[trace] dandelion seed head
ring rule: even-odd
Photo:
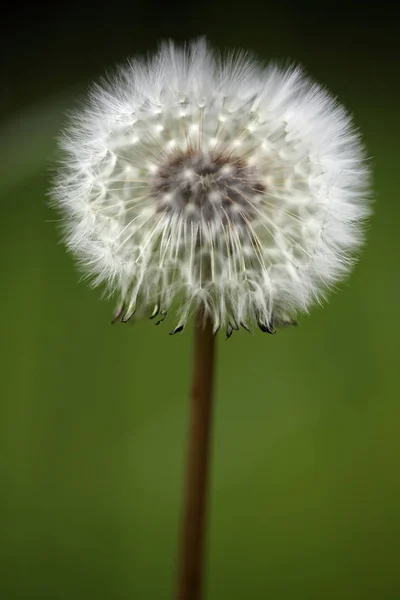
[[[179,308],[175,331],[183,329],[190,313],[199,308],[212,319],[215,331],[224,325],[229,335],[241,325],[247,328],[257,323],[263,331],[272,332],[274,326],[292,322],[295,315],[324,298],[326,293],[348,271],[363,240],[363,225],[369,213],[368,193],[369,175],[363,145],[345,109],[297,67],[282,69],[274,65],[262,66],[241,51],[222,57],[215,54],[203,39],[180,49],[172,43],[163,44],[153,58],[132,61],[120,69],[112,79],[92,88],[86,108],[76,114],[61,141],[65,156],[52,194],[65,215],[68,245],[95,284],[104,283],[121,298],[116,315],[126,321],[139,307],[164,317],[174,304]]]

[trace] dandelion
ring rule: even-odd
[[[204,532],[205,491],[211,410],[214,334],[223,326],[228,337],[240,327],[273,333],[276,327],[293,323],[298,313],[307,312],[315,302],[321,302],[332,287],[350,270],[363,239],[363,226],[369,213],[368,193],[369,177],[364,147],[348,113],[327,91],[307,77],[299,67],[264,66],[242,51],[217,56],[202,39],[181,48],[165,42],[151,59],[130,61],[111,78],[92,88],[86,106],[75,114],[61,141],[65,156],[52,194],[65,215],[67,244],[95,285],[102,284],[119,298],[114,320],[129,321],[135,312],[146,312],[160,324],[175,306],[177,314],[171,334],[182,332],[191,314],[196,314],[194,380],[179,599],[197,600],[200,594],[202,543]]]
[[[297,313],[308,311],[348,270],[363,237],[362,224],[369,210],[365,198],[369,179],[362,145],[347,112],[321,87],[307,78],[297,66],[284,70],[272,65],[265,68],[241,52],[216,57],[203,40],[182,49],[164,43],[153,59],[131,61],[109,81],[93,87],[86,108],[76,114],[61,142],[66,154],[54,191],[55,199],[66,215],[68,244],[96,285],[103,283],[121,299],[115,317],[127,322],[138,308],[164,318],[175,302],[179,314],[172,333],[182,331],[190,314],[202,308],[213,323],[213,332],[224,326],[229,337],[234,329],[259,327],[269,333],[278,325],[292,322]]]

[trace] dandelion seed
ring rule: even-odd
[[[182,331],[190,314],[201,309],[211,321],[214,332],[223,326],[229,338],[240,323],[247,330],[258,326],[263,332],[274,333],[275,327],[293,322],[294,317],[325,297],[327,291],[350,269],[363,238],[363,224],[369,213],[368,195],[369,177],[363,146],[347,112],[328,93],[304,75],[297,66],[282,70],[275,65],[264,67],[243,53],[217,57],[204,41],[197,41],[180,50],[171,43],[163,44],[153,59],[132,61],[111,80],[93,88],[86,108],[75,116],[61,143],[66,155],[54,188],[54,197],[67,218],[67,243],[95,284],[103,283],[119,296],[119,306],[114,318],[126,322],[138,308],[163,319],[175,304],[179,309],[173,333]]]

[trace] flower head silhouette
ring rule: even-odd
[[[68,245],[96,284],[104,283],[121,298],[115,317],[127,322],[137,308],[147,308],[153,316],[161,314],[161,321],[174,303],[179,308],[174,333],[182,330],[191,311],[201,308],[212,321],[214,332],[224,325],[228,336],[241,325],[248,329],[256,325],[270,333],[275,326],[292,322],[295,315],[324,297],[327,290],[348,271],[363,237],[363,224],[369,211],[367,202],[369,178],[363,146],[347,112],[325,90],[305,76],[298,67],[263,66],[241,51],[222,56],[216,55],[202,39],[179,49],[172,43],[163,43],[154,58],[130,61],[113,78],[92,88],[86,108],[76,113],[62,139],[64,158],[54,189],[54,197],[66,216]]]

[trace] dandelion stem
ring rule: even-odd
[[[215,340],[212,323],[207,317],[205,321],[199,313],[196,321],[195,330],[194,367],[192,383],[188,439],[188,448],[186,481],[180,555],[179,574],[178,600],[200,600],[203,575],[203,564],[207,491],[207,486],[212,415],[212,398]]]

